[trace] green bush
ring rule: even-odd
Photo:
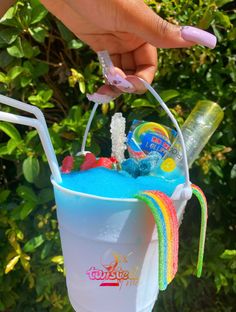
[[[154,311],[182,312],[195,311],[202,312],[235,311],[236,280],[235,213],[236,200],[235,196],[236,182],[235,140],[236,133],[235,118],[236,103],[235,98],[236,85],[235,60],[234,52],[236,33],[233,24],[236,16],[231,0],[182,1],[146,1],[158,13],[169,21],[183,25],[196,25],[202,28],[212,30],[218,38],[217,49],[211,50],[198,46],[188,49],[159,50],[159,69],[154,81],[155,85],[181,125],[198,100],[205,99],[216,101],[224,108],[225,118],[220,128],[214,135],[191,170],[191,181],[203,187],[209,202],[209,220],[203,276],[200,280],[193,276],[196,264],[200,217],[194,200],[188,205],[181,231],[181,238],[179,271],[174,281],[165,292],[161,293]],[[0,311],[52,311],[72,311],[67,298],[56,215],[56,211],[50,179],[50,172],[36,131],[22,126],[17,126],[0,121],[0,251]],[[76,38],[57,20],[49,14],[37,0],[17,2],[2,19],[0,25],[0,93],[32,104],[43,110],[48,123],[53,144],[59,161],[67,154],[77,152],[81,145],[82,137],[91,109],[91,105],[86,98],[85,93],[93,93],[102,82],[102,74],[96,56],[86,45]],[[117,110],[122,111],[129,123],[134,118],[160,121],[164,118],[163,113],[153,100],[149,93],[142,96],[124,95],[114,102],[103,105],[96,115],[90,134],[87,148],[97,154],[108,155],[110,150],[109,131],[109,118]],[[7,112],[20,113],[15,109],[0,104],[0,109]]]

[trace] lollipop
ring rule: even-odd
[[[167,127],[157,123],[151,122],[147,122],[135,120],[132,125],[130,130],[128,134],[127,143],[127,148],[131,158],[132,157],[138,159],[146,158],[151,152],[155,152],[158,154],[160,159],[164,156],[169,149],[171,145],[172,140],[177,135],[175,131]]]

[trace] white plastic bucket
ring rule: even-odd
[[[85,194],[65,189],[52,180],[54,188],[61,241],[66,273],[66,280],[70,301],[75,311],[82,312],[151,312],[158,295],[158,247],[156,226],[150,210],[144,203],[134,199],[112,199]]]

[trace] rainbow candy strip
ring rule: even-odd
[[[150,208],[155,220],[157,226],[159,245],[159,290],[165,290],[167,286],[173,279],[177,271],[178,263],[178,241],[179,243],[178,227],[179,227],[175,208],[171,200],[168,196],[161,192],[157,191],[146,191],[139,194],[135,197],[145,202]]]
[[[201,225],[200,232],[199,249],[198,253],[197,272],[197,277],[200,277],[202,272],[203,261],[204,253],[205,241],[206,235],[207,219],[208,217],[207,202],[206,198],[202,190],[197,186],[193,184],[191,184],[191,185],[193,192],[193,193],[197,198],[200,204],[201,208]]]

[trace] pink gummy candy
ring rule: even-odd
[[[70,173],[73,168],[74,163],[74,159],[73,156],[67,156],[63,159],[62,163],[62,167],[61,169],[62,173]]]

